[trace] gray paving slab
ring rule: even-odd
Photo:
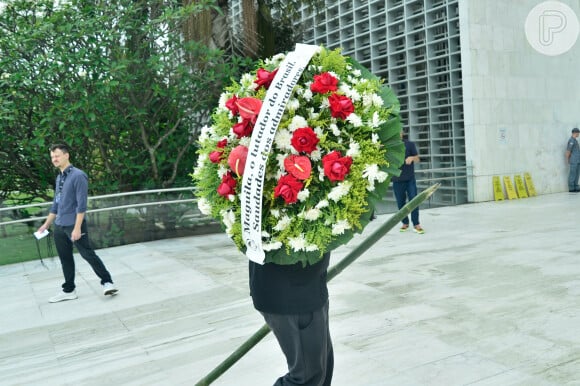
[[[562,193],[517,200],[462,205],[420,211],[425,234],[390,232],[330,284],[331,332],[336,350],[334,386],[460,386],[509,386],[580,385],[580,244],[576,231],[580,195]],[[55,258],[0,267],[2,298],[0,305],[0,385],[194,385],[264,324],[252,307],[247,286],[247,262],[223,233],[211,235],[158,241],[98,250],[121,290],[118,296],[104,298],[96,276],[78,255],[77,300],[50,305],[46,300],[58,290],[62,279],[59,262]],[[271,333],[213,384],[220,386],[271,385],[285,370],[284,359]],[[384,214],[368,226],[364,233],[333,253],[333,263],[339,260],[390,215]]]

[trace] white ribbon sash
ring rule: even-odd
[[[242,236],[247,248],[246,255],[250,260],[260,264],[264,264],[265,254],[262,247],[261,230],[263,188],[267,161],[269,153],[286,106],[294,88],[313,55],[318,50],[318,46],[311,45],[297,44],[295,50],[288,54],[281,64],[267,92],[253,130],[242,181],[241,198],[241,208]]]

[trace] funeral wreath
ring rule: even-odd
[[[314,264],[326,253],[347,242],[367,225],[374,207],[385,196],[391,175],[397,175],[404,156],[404,147],[400,139],[399,103],[389,87],[357,62],[335,50],[318,47],[293,87],[280,117],[274,130],[269,153],[264,155],[265,168],[261,172],[261,240],[266,262],[281,264]],[[256,120],[261,111],[271,107],[263,101],[287,54],[279,54],[259,62],[258,67],[224,89],[220,101],[211,118],[211,124],[203,128],[198,140],[198,162],[192,175],[197,188],[198,206],[201,212],[219,220],[228,235],[243,253],[247,248],[242,235],[242,183],[252,135],[256,128]]]

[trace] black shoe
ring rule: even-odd
[[[580,192],[580,189],[575,189],[577,190],[569,190],[569,192],[577,193]]]

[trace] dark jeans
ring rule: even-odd
[[[111,276],[100,258],[90,246],[86,222],[82,223],[81,230],[82,235],[80,239],[73,243],[70,237],[74,226],[54,226],[54,241],[60,259],[65,281],[62,286],[64,292],[72,292],[75,288],[75,262],[73,256],[73,246],[77,248],[82,257],[89,263],[96,274],[101,280],[101,284],[108,282],[112,282]]]
[[[568,180],[568,186],[570,191],[577,190],[579,189],[578,180],[579,182],[580,168],[580,164],[576,163],[570,163],[570,168]]]
[[[417,194],[417,189],[416,182],[415,178],[408,181],[393,181],[393,189],[394,193],[397,203],[398,208],[401,209],[407,202],[412,200]],[[414,226],[419,225],[419,209],[417,206],[411,213],[411,219]],[[402,221],[402,223],[408,225],[410,220],[406,216]]]
[[[281,348],[286,358],[289,372],[277,380],[273,386],[331,386],[334,364],[333,349],[329,330],[328,309],[328,301],[320,310],[296,315],[287,315],[262,313],[266,322],[276,337]]]

